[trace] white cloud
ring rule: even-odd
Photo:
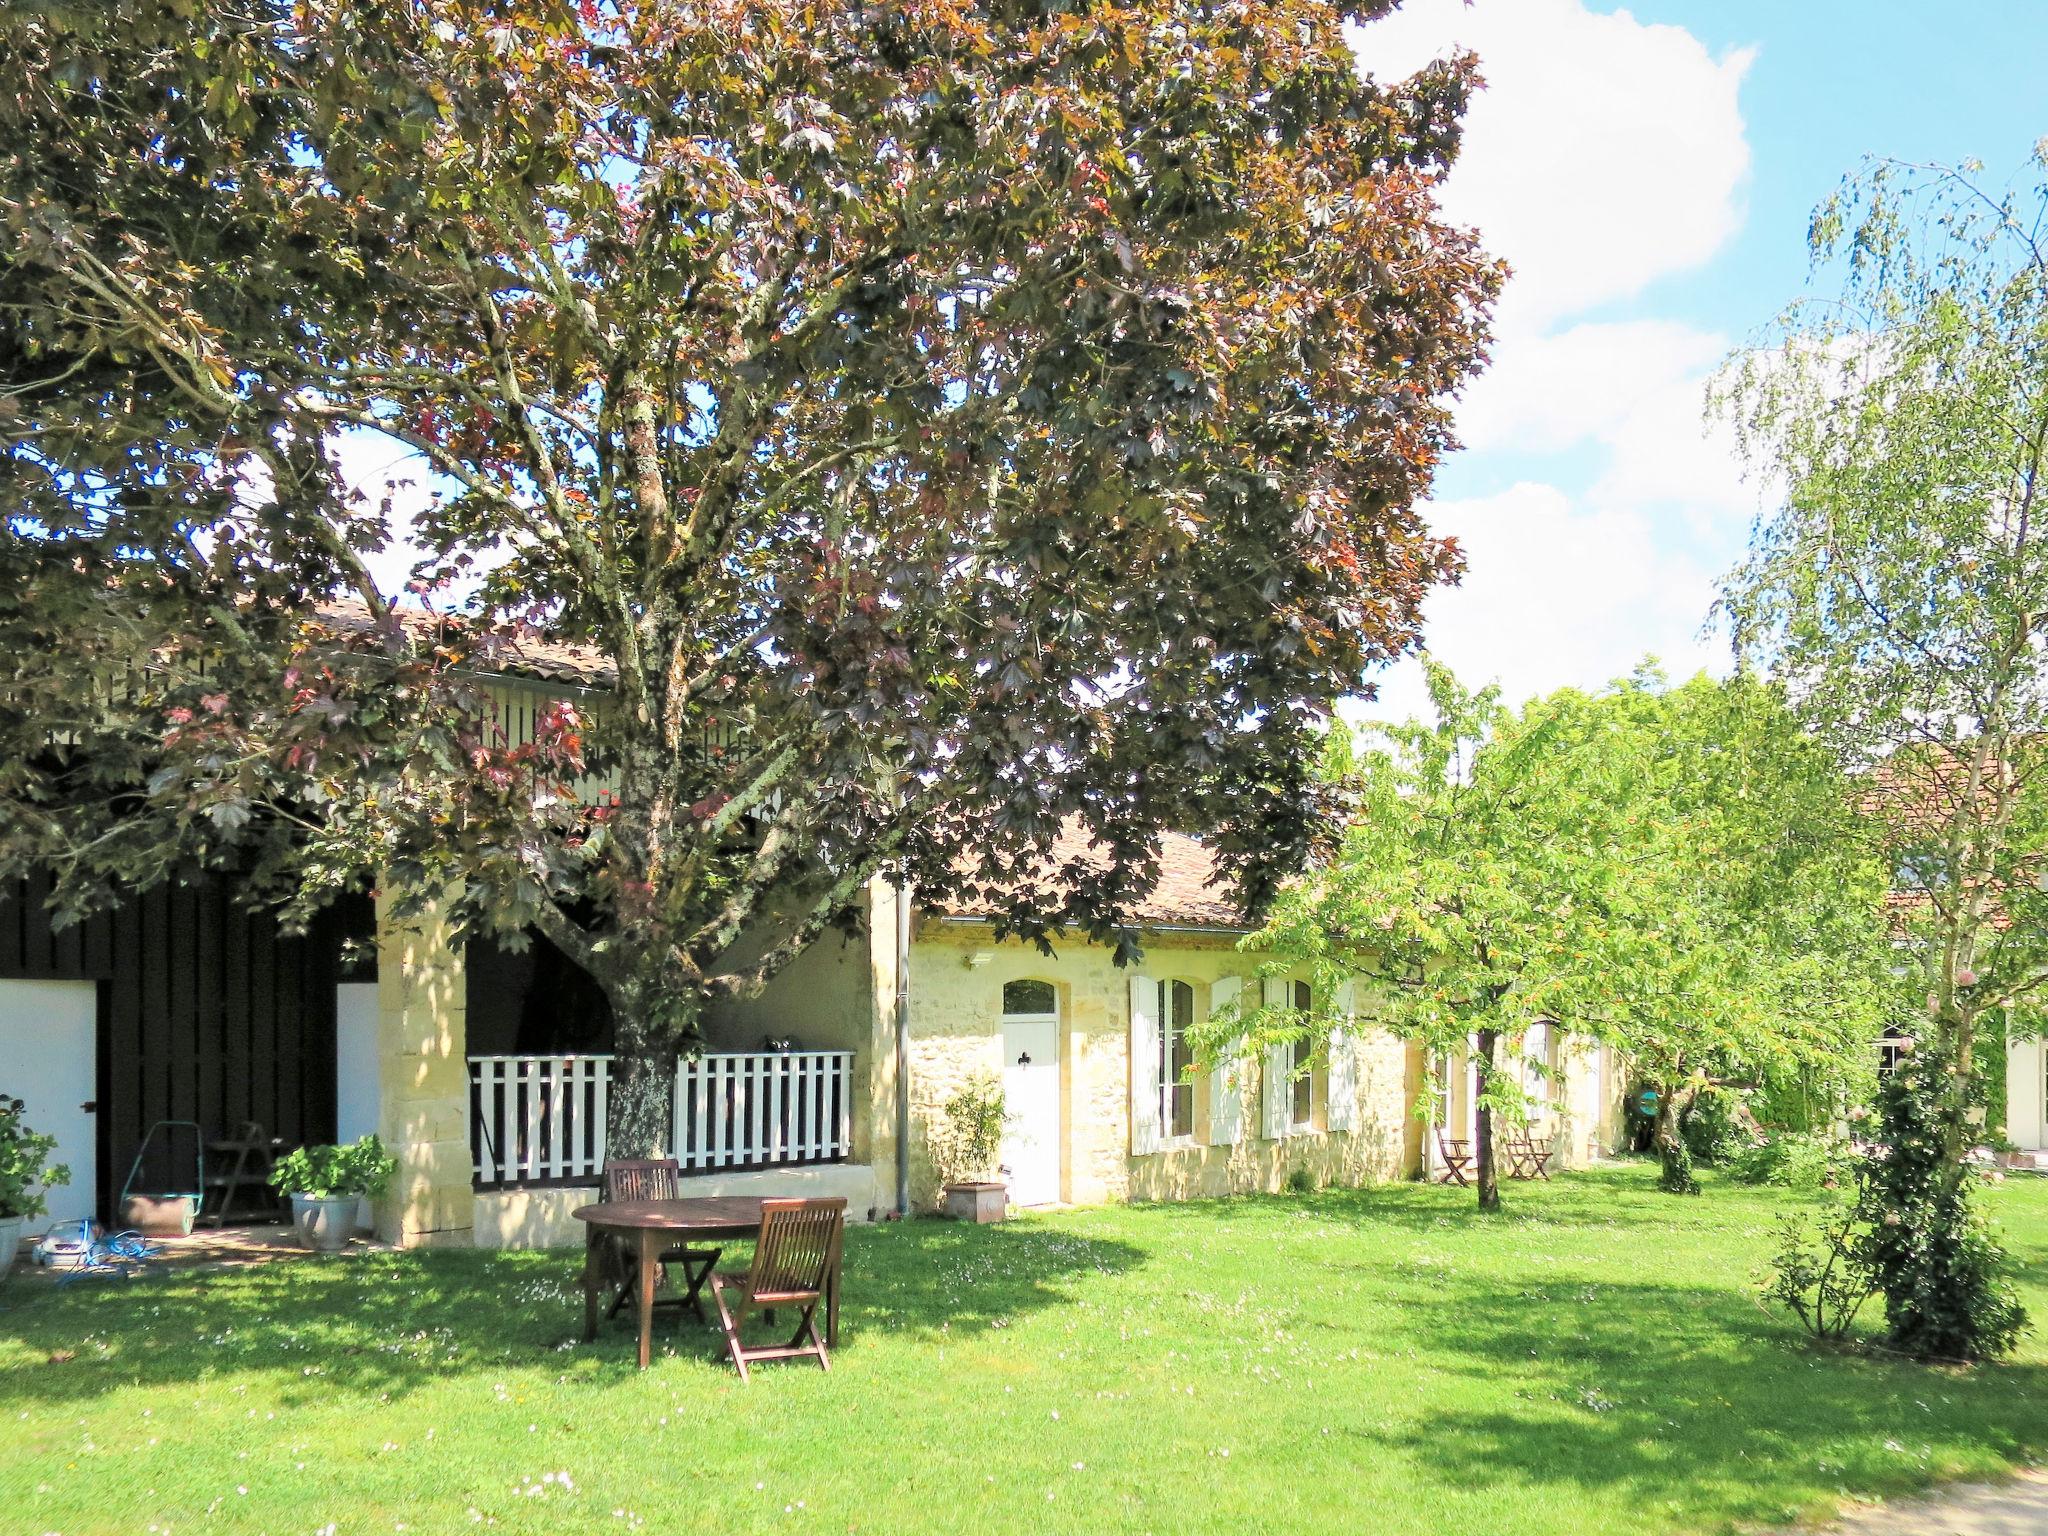
[[[1362,26],[1353,36],[1363,67],[1389,78],[1462,46],[1478,53],[1487,83],[1468,114],[1463,153],[1443,187],[1443,205],[1515,269],[1497,319],[1493,364],[1460,401],[1457,422],[1470,457],[1457,472],[1510,488],[1429,508],[1434,527],[1459,537],[1468,557],[1466,584],[1431,601],[1424,633],[1429,647],[1471,683],[1499,678],[1511,702],[1561,686],[1597,687],[1655,653],[1675,676],[1718,661],[1718,649],[1697,639],[1719,573],[1738,554],[1754,503],[1725,434],[1703,423],[1704,387],[1731,340],[1644,302],[1661,281],[1708,263],[1742,226],[1749,153],[1738,96],[1752,53],[1713,54],[1687,31],[1564,0],[1413,0],[1390,18]],[[1387,676],[1372,716],[1406,715],[1424,704],[1419,668],[1409,663]]]
[[[1742,484],[1730,433],[1704,419],[1705,384],[1731,348],[1728,337],[1678,321],[1653,319],[1584,323],[1552,334],[1520,336],[1502,344],[1492,367],[1472,386],[1458,411],[1459,430],[1467,448],[1477,453],[1547,453],[1591,446],[1603,451],[1602,469],[1582,492],[1594,505],[1685,507],[1698,526],[1743,521],[1755,498]]]
[[[1437,593],[1429,600],[1426,631],[1432,653],[1472,686],[1498,680],[1511,704],[1569,683],[1592,689],[1629,672],[1647,655],[1654,655],[1673,678],[1722,665],[1725,648],[1699,636],[1719,568],[1671,540],[1657,514],[1618,506],[1588,507],[1551,485],[1523,481],[1494,496],[1436,504],[1432,514],[1439,530],[1457,537],[1468,558],[1468,573],[1460,586]],[[1427,707],[1418,663],[1398,665],[1382,680],[1379,700],[1351,712],[1369,718],[1405,718]]]
[[[1490,248],[1516,268],[1502,320],[1512,327],[1536,326],[1638,292],[1660,276],[1692,269],[1713,255],[1740,227],[1749,156],[1737,97],[1753,52],[1738,50],[1717,58],[1684,28],[1639,23],[1626,9],[1600,15],[1575,0],[1412,0],[1391,17],[1358,28],[1355,44],[1366,67],[1382,77],[1402,76],[1459,46],[1477,53],[1488,85],[1469,109],[1463,157],[1446,183],[1446,211],[1483,229]]]
[[[370,554],[365,562],[380,590],[388,596],[399,594],[411,578],[413,568],[423,553],[408,536],[414,522],[431,502],[431,469],[422,455],[382,434],[368,429],[348,428],[328,438],[329,453],[343,482],[375,508],[387,503],[386,524],[392,536],[381,551]]]

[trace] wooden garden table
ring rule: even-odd
[[[638,1258],[638,1364],[643,1370],[650,1364],[652,1320],[662,1251],[699,1238],[753,1238],[759,1235],[762,1217],[762,1197],[721,1196],[655,1200],[600,1202],[578,1208],[571,1214],[586,1224],[585,1293],[585,1342],[596,1339],[603,1252],[608,1237],[615,1237]],[[837,1347],[838,1284],[835,1277],[826,1300],[828,1346]]]

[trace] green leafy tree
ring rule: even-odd
[[[1865,807],[1882,836],[1896,891],[1895,916],[1912,965],[1909,1006],[1920,1017],[1914,1091],[1887,1095],[1884,1137],[1895,1149],[1935,1147],[1931,1174],[1920,1151],[1896,1157],[1892,1217],[1941,1221],[1944,1234],[1900,1246],[1882,1282],[1894,1345],[1932,1355],[1974,1357],[2010,1340],[2001,1305],[1987,1310],[1982,1333],[1954,1308],[1937,1323],[1915,1297],[1994,1293],[1950,1264],[1978,1262],[1964,1156],[1978,1134],[1974,1082],[1978,1037],[1995,1009],[2023,1017],[2048,977],[2048,793],[2039,771],[2048,704],[2041,629],[2048,614],[2048,561],[2038,527],[2048,452],[2048,253],[2040,234],[2048,207],[2048,148],[2036,153],[2032,187],[1990,188],[1977,168],[1874,163],[1814,214],[1810,238],[1817,269],[1840,277],[1839,292],[1794,304],[1765,343],[1733,362],[1718,397],[1775,500],[1723,595],[1741,649],[1779,676],[1815,731],[1869,784]],[[1889,1179],[1873,1179],[1880,1204]]]
[[[1349,976],[1372,978],[1369,995],[1354,994],[1359,1011],[1442,1062],[1469,1049],[1476,1074],[1475,1155],[1477,1196],[1484,1209],[1498,1204],[1497,1123],[1525,1113],[1524,1087],[1509,1065],[1533,1025],[1584,1013],[1598,978],[1577,959],[1605,940],[1607,889],[1623,857],[1606,823],[1620,795],[1600,792],[1606,762],[1561,749],[1560,712],[1537,704],[1517,716],[1501,706],[1496,687],[1468,691],[1441,663],[1425,660],[1432,719],[1332,733],[1324,771],[1356,795],[1352,818],[1335,858],[1282,896],[1256,944],[1312,971],[1314,996],[1330,1000]],[[1261,1010],[1240,1021],[1222,1020],[1200,1044],[1205,1056],[1228,1050],[1255,1056],[1280,1039],[1308,1038],[1324,1050],[1334,1015],[1304,1018],[1282,1010]]]
[[[1595,699],[1573,703],[1570,751],[1631,760],[1604,779],[1628,798],[1615,812],[1627,866],[1607,885],[1609,903],[1597,948],[1588,951],[1603,979],[1587,1013],[1571,1022],[1609,1040],[1658,1093],[1655,1139],[1665,1189],[1686,1194],[1698,1190],[1680,1121],[1699,1100],[1795,1073],[1842,1082],[1847,1064],[1872,1059],[1885,1019],[1887,945],[1882,864],[1874,857],[1849,782],[1823,745],[1806,733],[1777,690],[1744,675],[1719,683],[1702,676],[1668,689],[1648,673]]]
[[[1134,948],[1123,917],[1154,879],[1160,829],[1198,826],[1255,909],[1327,834],[1329,805],[1312,760],[1329,704],[1414,639],[1421,600],[1458,562],[1415,511],[1450,436],[1446,399],[1477,365],[1499,269],[1433,203],[1475,75],[1467,57],[1388,83],[1360,77],[1334,6],[682,5],[670,0],[529,0],[161,6],[118,0],[114,25],[8,16],[0,45],[35,90],[1,114],[7,176],[96,255],[104,295],[82,294],[54,234],[0,274],[0,324],[13,326],[9,470],[37,500],[7,532],[0,633],[17,664],[0,805],[0,868],[54,867],[67,914],[199,861],[255,870],[248,886],[313,900],[373,868],[402,912],[438,898],[459,932],[541,930],[604,987],[617,1023],[614,1146],[647,1148],[664,1125],[664,1063],[718,997],[751,992],[854,907],[876,873],[989,901],[1027,939],[1064,929]],[[335,496],[329,446],[348,431],[404,445],[430,475],[421,583],[463,611],[430,622],[392,606],[366,561],[386,518]],[[596,657],[607,687],[551,714],[530,744],[501,740],[468,677],[540,631]],[[143,173],[45,178],[84,122],[92,165],[139,154]],[[146,383],[117,455],[96,446],[124,367]],[[352,592],[373,614],[367,634],[320,616],[319,601]],[[1096,846],[1062,865],[1055,834],[1077,819]],[[114,321],[65,327],[82,298]],[[168,47],[183,15],[203,50]]]
[[[1885,959],[1881,879],[1857,837],[1847,782],[1769,688],[1747,678],[1669,687],[1650,669],[1596,696],[1565,690],[1509,713],[1491,688],[1471,694],[1433,662],[1426,670],[1435,719],[1333,739],[1325,770],[1357,789],[1356,814],[1335,859],[1285,895],[1258,943],[1317,971],[1324,997],[1349,973],[1373,977],[1372,1020],[1442,1060],[1470,1047],[1477,1074],[1475,1144],[1481,1205],[1496,1204],[1495,1121],[1527,1113],[1519,1074],[1505,1068],[1540,1022],[1611,1042],[1660,1092],[1658,1139],[1668,1189],[1695,1188],[1677,1120],[1689,1103],[1771,1065],[1818,1062],[1865,1045],[1877,1034],[1876,987]],[[1278,1011],[1250,1015],[1242,1038],[1225,1022],[1205,1048],[1261,1049],[1279,1037],[1324,1039],[1335,1018],[1303,1019]]]

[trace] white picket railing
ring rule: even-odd
[[[593,1178],[602,1172],[605,1154],[611,1055],[470,1056],[472,1156],[476,1180],[482,1184],[518,1184]]]
[[[839,1160],[850,1154],[852,1134],[852,1051],[792,1051],[771,1053],[713,1053],[680,1063],[675,1085],[674,1144],[684,1171],[754,1167]]]
[[[760,1167],[842,1160],[852,1151],[852,1052],[794,1051],[771,1053],[716,1053],[680,1062],[676,1074],[671,1145],[685,1171]],[[603,1173],[611,1055],[470,1056],[472,1157],[476,1183],[486,1186],[589,1181]]]

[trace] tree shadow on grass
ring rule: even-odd
[[[1158,1211],[1158,1218],[1190,1239],[1199,1225],[1327,1273],[1326,1296],[1355,1296],[1371,1316],[1308,1303],[1313,1284],[1267,1298],[1315,1353],[1341,1359],[1348,1344],[1426,1359],[1429,1382],[1412,1421],[1353,1432],[1429,1464],[1448,1482],[1475,1489],[1626,1490],[1653,1524],[1671,1498],[1706,1522],[1784,1520],[1791,1502],[1825,1501],[1842,1490],[1873,1496],[1903,1493],[1958,1470],[1979,1471],[2048,1451],[2048,1370],[2033,1361],[1956,1370],[1811,1345],[1788,1318],[1764,1312],[1748,1293],[1746,1265],[1765,1261],[1777,1217],[1809,1208],[1808,1198],[1723,1184],[1696,1201],[1657,1192],[1654,1166],[1625,1166],[1507,1189],[1504,1212],[1479,1212],[1472,1191],[1413,1183],[1198,1203]],[[2042,1285],[2048,1250],[2034,1221],[2003,1231],[2021,1284]],[[1670,1241],[1698,1230],[1717,1239],[1692,1251],[1711,1268],[1692,1274],[1666,1252]],[[1361,1242],[1328,1243],[1331,1232],[1358,1233]],[[1882,1310],[1874,1301],[1865,1318],[1875,1332]]]
[[[1374,1433],[1469,1486],[1634,1487],[1648,1511],[1682,1491],[1685,1504],[1732,1522],[1783,1520],[1788,1475],[1822,1500],[1841,1490],[1881,1497],[1911,1491],[1954,1470],[1958,1452],[2016,1460],[2048,1450],[2048,1370],[2031,1363],[1952,1369],[1812,1345],[1794,1327],[1726,1289],[1652,1284],[1584,1284],[1532,1276],[1517,1293],[1436,1275],[1388,1299],[1400,1308],[1404,1343],[1426,1354],[1451,1381],[1410,1428]],[[1515,1378],[1521,1408],[1501,1409],[1497,1392],[1461,1392],[1459,1378],[1495,1384]],[[1483,1410],[1459,1406],[1481,1395],[1492,1400]]]
[[[445,1249],[296,1260],[221,1272],[169,1271],[128,1280],[84,1280],[66,1287],[22,1279],[0,1284],[0,1406],[87,1400],[128,1388],[190,1383],[214,1373],[271,1373],[283,1404],[330,1400],[335,1392],[396,1396],[464,1374],[549,1366],[598,1382],[635,1376],[635,1338],[630,1305],[583,1344],[582,1250],[503,1252]],[[933,1221],[849,1228],[843,1270],[841,1349],[858,1352],[864,1332],[920,1336],[985,1329],[1068,1300],[1073,1284],[1137,1267],[1146,1257],[1135,1245],[1046,1225],[976,1227]],[[708,1360],[724,1358],[718,1333],[689,1315],[663,1310],[655,1323],[656,1346]],[[748,1244],[727,1244],[724,1269],[744,1269]]]
[[[1149,1256],[1135,1245],[1110,1237],[1076,1232],[1065,1224],[1027,1222],[982,1226],[923,1218],[879,1229],[869,1243],[849,1249],[849,1264],[856,1254],[866,1262],[859,1280],[860,1295],[849,1281],[848,1307],[859,1306],[862,1318],[915,1334],[936,1335],[943,1325],[954,1335],[1002,1325],[1023,1314],[1071,1301],[1074,1287],[1096,1277],[1123,1274],[1144,1264]]]

